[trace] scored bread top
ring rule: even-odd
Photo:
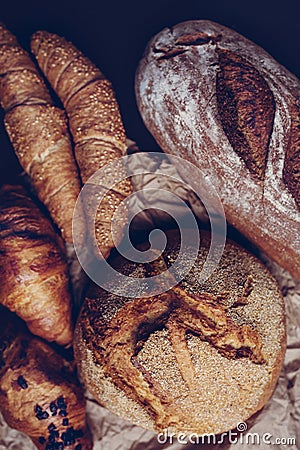
[[[220,433],[236,427],[238,423],[246,420],[264,405],[272,393],[282,365],[285,348],[285,315],[282,297],[276,283],[268,271],[256,258],[234,243],[228,242],[221,260],[213,275],[202,285],[197,281],[209,247],[209,235],[201,236],[201,247],[197,262],[180,286],[190,297],[189,307],[183,306],[185,301],[182,297],[178,305],[170,302],[170,292],[164,293],[161,298],[151,297],[146,301],[112,295],[95,286],[88,292],[75,333],[75,354],[80,371],[88,388],[100,403],[118,415],[146,428],[161,431],[166,428],[171,432],[204,433]],[[112,261],[113,266],[132,276],[142,276],[146,269],[140,265],[126,262],[121,258]],[[169,232],[168,246],[164,258],[167,264],[172,264],[178,252],[178,236],[173,232]],[[251,341],[258,354],[261,344],[261,358],[254,360],[247,346]],[[244,343],[235,351],[231,351],[236,346],[234,329]],[[191,302],[198,298],[198,311],[195,316]],[[224,316],[227,321],[227,328],[224,333]],[[221,342],[226,343],[225,352]],[[221,334],[215,339],[218,329]],[[200,321],[203,328],[199,331]],[[208,309],[204,311],[205,303]]]
[[[136,96],[139,109],[146,126],[164,151],[181,157],[196,165],[213,184],[222,201],[227,220],[277,262],[299,279],[300,275],[300,225],[299,202],[300,134],[299,125],[300,115],[299,80],[261,48],[236,32],[214,22],[202,20],[184,22],[163,30],[150,41],[138,68],[136,78]],[[181,175],[194,188],[199,182],[184,167],[177,167]]]

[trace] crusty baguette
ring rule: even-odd
[[[202,268],[210,247],[210,236],[201,231],[201,248],[194,266],[181,283],[167,292],[151,297],[132,298],[111,294],[94,284],[88,293],[75,330],[74,351],[79,370],[88,389],[101,404],[116,414],[144,428],[177,433],[216,434],[228,431],[247,419],[264,405],[271,395],[282,367],[285,350],[285,316],[283,299],[275,280],[259,260],[232,242],[227,242],[221,260],[211,277],[203,283],[199,282]],[[122,280],[122,286],[114,285],[122,290],[130,285],[131,277],[152,276],[165,269],[180,255],[189,259],[192,248],[180,249],[179,232],[167,231],[168,243],[164,254],[158,264],[150,263],[144,266],[130,262],[121,257],[110,260],[111,265],[128,276],[128,286]],[[138,248],[144,250],[149,247],[146,243]]]
[[[41,69],[62,102],[68,115],[71,133],[75,144],[75,155],[83,183],[86,183],[93,174],[108,163],[119,158],[124,155],[126,150],[125,133],[116,99],[111,84],[104,76],[96,66],[69,42],[62,37],[43,31],[39,31],[32,36],[31,47]],[[118,206],[131,191],[129,180],[116,184],[103,201],[97,212],[95,223],[96,240],[104,256],[107,257],[114,244],[112,240],[111,229],[112,218]],[[123,226],[127,221],[125,208],[117,217],[114,222],[116,230],[116,243],[121,239]],[[111,180],[118,176],[125,179],[125,173],[122,165],[116,165],[115,172],[111,174]],[[99,187],[96,181],[92,182],[90,188],[95,197],[101,189],[101,179]],[[85,207],[89,208],[88,202]]]
[[[20,320],[0,306],[0,409],[9,426],[27,434],[38,448],[44,450],[72,449],[77,450],[92,450],[92,444],[91,437],[85,421],[85,401],[83,390],[74,373],[74,364],[55,351],[46,343],[30,334]]]
[[[21,186],[11,186],[5,185],[0,191],[0,302],[12,311],[16,312],[27,324],[31,332],[49,341],[54,341],[62,345],[70,345],[72,341],[73,331],[71,316],[71,301],[67,263],[65,258],[63,241],[55,232],[50,221],[46,218]]]
[[[300,85],[297,79],[262,49],[237,33],[221,25],[209,21],[201,20],[184,22],[173,27],[162,31],[151,40],[139,65],[136,78],[136,93],[139,109],[146,125],[158,143],[165,152],[181,156],[196,165],[213,184],[221,198],[228,221],[298,279],[300,278],[300,146]],[[197,187],[198,180],[193,178],[193,174],[184,172],[182,167],[177,168],[192,187]]]
[[[47,88],[35,65],[26,51],[21,48],[16,39],[4,26],[0,24],[0,102],[5,112],[5,126],[19,160],[22,166],[29,176],[38,196],[48,209],[54,222],[58,225],[66,242],[72,243],[72,220],[75,204],[80,191],[80,183],[64,112],[59,108],[54,106]]]

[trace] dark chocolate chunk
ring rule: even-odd
[[[65,446],[69,445],[73,445],[75,442],[75,434],[74,429],[73,427],[69,427],[66,432],[62,433],[61,437],[63,441]]]
[[[37,404],[36,403],[34,411],[37,413],[41,412],[44,410]]]
[[[68,426],[69,425],[69,421],[66,417],[64,420],[63,418],[62,425],[64,426]]]
[[[48,443],[46,446],[46,450],[55,450],[55,445],[52,443]]]
[[[83,445],[80,444],[76,445],[75,450],[82,450],[82,446]]]
[[[52,414],[52,416],[55,416],[57,413],[57,407],[55,402],[51,402],[50,405],[50,410]]]
[[[50,436],[55,439],[59,437],[59,432],[57,430],[53,430],[50,432]]]
[[[84,436],[84,434],[83,430],[79,429],[74,431],[75,437],[76,438],[80,438]]]
[[[48,439],[48,442],[53,444],[54,442],[55,444],[56,438],[56,437],[52,435],[50,435]]]
[[[57,401],[58,408],[62,409],[66,409],[66,404],[63,396],[62,396],[58,398]]]
[[[48,419],[49,415],[46,411],[40,411],[36,413],[36,416],[38,420],[43,420]]]
[[[54,423],[52,423],[48,426],[48,430],[51,431],[56,429],[56,427]]]
[[[46,441],[46,440],[42,435],[41,438],[40,436],[38,440],[40,444],[44,444]]]
[[[55,444],[55,450],[63,450],[64,448],[64,444],[62,442],[58,442],[56,443]]]
[[[66,417],[68,415],[66,410],[63,409],[59,411],[59,415],[62,417]]]
[[[28,385],[24,377],[23,376],[19,376],[17,380],[18,385],[23,389],[24,389],[24,390],[28,388]]]

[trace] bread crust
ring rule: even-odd
[[[21,317],[27,324],[31,332],[51,342],[55,341],[62,345],[70,345],[73,337],[73,327],[71,315],[71,294],[69,288],[68,268],[62,239],[55,232],[49,219],[45,217],[38,207],[28,195],[23,187],[6,185],[0,189],[0,280],[1,286],[0,303]]]
[[[300,261],[299,166],[300,162],[299,99],[300,86],[297,78],[290,73],[262,49],[239,34],[223,26],[210,21],[200,20],[184,22],[162,31],[151,40],[139,65],[136,76],[136,94],[139,110],[148,129],[165,152],[181,156],[199,167],[213,184],[221,198],[228,221],[298,279],[300,278]],[[198,181],[182,167],[177,168],[192,187],[196,187]]]
[[[75,357],[81,374],[87,387],[101,404],[116,414],[145,428],[160,431],[195,433],[221,433],[233,428],[263,407],[273,392],[283,361],[285,350],[285,316],[283,299],[275,281],[263,265],[254,257],[232,242],[228,242],[219,265],[212,276],[201,286],[197,280],[209,248],[209,236],[201,232],[201,248],[197,263],[181,284],[160,297],[152,297],[145,299],[130,299],[109,294],[94,285],[88,294],[75,330],[74,345]],[[257,353],[253,359],[248,351],[227,353],[222,350],[222,342],[234,342],[234,332],[243,333],[249,345],[252,339]],[[193,317],[186,307],[177,307],[172,304],[172,292],[178,295],[178,289],[182,289],[185,293],[179,303],[183,306],[187,294],[188,304],[197,303],[202,313]],[[132,275],[141,274],[141,266],[125,262],[121,259],[110,261],[114,267]],[[174,260],[178,247],[178,235],[174,232],[168,232],[169,245],[165,260]],[[215,320],[216,329],[220,329],[227,319],[227,333],[218,338],[214,337],[211,327]],[[205,333],[197,332],[200,321],[204,327]],[[201,302],[208,307],[204,317]],[[231,329],[231,319],[235,325]]]
[[[90,178],[97,171],[113,160],[117,160],[126,154],[126,139],[125,132],[116,98],[111,84],[97,67],[72,44],[62,37],[43,31],[38,31],[31,38],[31,48],[42,71],[63,103],[69,119],[70,129],[75,145],[74,150],[82,181],[87,184],[96,193],[91,197],[96,198],[97,191],[102,192],[98,181]],[[97,243],[103,256],[107,258],[111,249],[119,243],[123,235],[123,229],[127,222],[127,207],[122,207],[117,211],[122,202],[131,192],[131,183],[126,177],[125,167],[119,161],[114,168],[123,181],[115,184],[104,197],[99,208],[96,207],[96,216],[94,221],[95,211],[90,205],[85,205],[88,229],[91,236],[95,233]],[[115,225],[114,239],[112,235],[111,227],[112,221]],[[95,248],[95,254],[100,253]]]
[[[92,439],[86,423],[86,403],[83,390],[75,374],[74,362],[66,359],[48,344],[40,339],[30,334],[21,320],[0,305],[0,409],[9,426],[25,433],[30,437],[38,449],[53,448],[64,448],[73,449],[92,450]]]
[[[5,127],[21,165],[30,178],[33,186],[39,198],[48,209],[53,220],[59,228],[65,241],[72,245],[72,227],[73,211],[81,188],[78,171],[73,154],[71,139],[68,130],[66,115],[63,110],[55,106],[45,84],[29,54],[19,45],[15,36],[6,29],[4,25],[0,23],[0,102],[5,112]],[[83,223],[79,223],[81,229],[78,233],[83,241]]]

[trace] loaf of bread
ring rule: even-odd
[[[299,96],[300,86],[298,79],[290,73],[261,48],[237,33],[221,25],[205,20],[184,22],[163,30],[151,40],[139,65],[136,77],[136,93],[139,109],[147,127],[163,150],[168,153],[183,157],[200,168],[216,189],[222,202],[228,221],[298,279],[300,279],[300,104]],[[178,167],[179,172],[194,188],[199,181],[184,167]]]
[[[94,285],[88,293],[75,330],[74,345],[75,357],[81,374],[87,387],[100,404],[116,414],[144,428],[159,431],[194,433],[221,433],[233,428],[263,407],[271,395],[281,368],[285,351],[285,317],[283,300],[276,283],[265,267],[253,256],[233,242],[227,242],[221,261],[212,276],[203,284],[199,284],[199,276],[209,249],[210,235],[201,233],[201,248],[195,265],[183,281],[170,290],[157,296],[129,298],[111,294]],[[158,265],[164,271],[176,258],[180,249],[178,231],[167,231],[168,243],[159,263],[154,262],[144,265],[126,261],[120,256],[110,261],[114,268],[127,274],[130,283],[131,278],[158,274]],[[140,251],[148,248],[146,244],[139,246]],[[187,257],[192,248],[186,247]]]
[[[42,340],[30,334],[20,319],[0,305],[0,409],[8,425],[28,435],[39,450],[92,450],[92,443],[91,436],[85,421],[85,408],[86,404],[83,390],[75,374],[74,363],[66,359]]]

